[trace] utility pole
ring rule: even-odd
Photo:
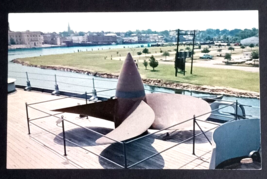
[[[179,35],[180,31],[181,30],[177,29],[177,46],[175,60],[175,75],[177,78],[178,69],[176,65],[178,56],[179,40]]]
[[[190,74],[192,74],[193,68],[193,63],[194,49],[195,35],[195,31],[194,29],[193,42],[192,52],[191,61],[191,69]]]

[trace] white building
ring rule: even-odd
[[[86,39],[85,38],[84,36],[71,36],[66,38],[68,39],[66,40],[69,40],[73,42],[74,43],[84,43]]]
[[[259,44],[259,37],[251,37],[244,39],[239,42],[243,45],[248,45],[252,44],[257,45]]]
[[[43,35],[42,37],[41,32],[31,32],[27,30],[28,31],[22,32],[17,32],[9,31],[8,34],[8,44],[11,45],[24,45],[29,48],[36,47],[41,47],[43,42]]]
[[[132,36],[130,37],[125,37],[123,38],[123,42],[133,43],[137,43],[138,41],[138,37],[136,36]]]

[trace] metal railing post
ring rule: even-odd
[[[55,89],[52,93],[52,95],[59,95],[60,93],[59,88],[57,83],[56,74],[55,75]]]
[[[97,92],[95,88],[94,78],[92,78],[93,87],[92,92],[92,96],[89,100],[93,101],[97,101],[98,100],[97,96]]]
[[[195,121],[196,123],[195,118],[195,114],[193,117],[193,150],[192,154],[195,155]]]
[[[29,121],[30,123],[29,119],[28,108],[28,104],[26,103],[25,102],[26,110],[27,123],[28,129],[28,134],[30,134],[30,128]]]
[[[30,91],[31,89],[31,85],[28,77],[28,73],[26,72],[27,83],[26,81],[27,85],[24,90],[27,91],[25,90]]]
[[[88,104],[87,99],[87,92],[85,92],[85,96],[86,104]],[[88,116],[86,116],[86,119],[88,119]]]
[[[238,101],[236,99],[236,111],[235,118],[237,121],[238,117],[237,119],[238,111]]]
[[[123,142],[123,146],[124,160],[124,168],[127,169],[128,168],[127,163],[127,153],[126,146],[125,142]]]
[[[66,152],[66,148],[65,135],[64,121],[63,117],[62,120],[62,124],[63,136],[64,150],[64,156],[67,156]]]

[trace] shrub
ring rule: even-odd
[[[228,61],[232,60],[231,59],[231,54],[230,53],[226,53],[225,55],[225,59]]]
[[[170,52],[166,51],[161,55],[165,56],[165,59],[166,61],[166,57],[171,55],[168,53]]]
[[[147,70],[148,62],[145,60],[144,59],[143,65],[144,65],[146,70]]]
[[[191,50],[190,47],[186,47],[186,50],[190,51]]]
[[[203,53],[209,53],[211,51],[207,48],[205,48],[200,52]]]
[[[149,60],[150,61],[149,64],[153,69],[154,72],[154,67],[155,69],[158,65],[158,61],[152,56],[154,55],[152,55]]]
[[[257,51],[253,51],[251,54],[251,58],[254,59],[259,59],[259,52]]]
[[[228,48],[228,50],[233,51],[235,50],[235,48],[231,46]]]
[[[149,51],[146,47],[145,50],[144,48],[142,52],[145,54],[148,54],[149,52]]]

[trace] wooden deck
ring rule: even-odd
[[[25,102],[30,103],[52,99],[61,98],[64,96],[53,96],[47,93],[35,92],[37,91],[26,92],[21,89],[17,89],[15,93],[8,94],[8,123],[7,146],[7,169],[31,169],[48,168],[55,169],[64,168],[108,169],[121,168],[116,165],[97,156],[89,152],[90,151],[107,158],[121,165],[124,165],[123,147],[121,144],[103,145],[96,145],[94,141],[101,136],[66,121],[65,123],[66,138],[73,142],[66,142],[67,156],[64,156],[64,150],[62,138],[62,129],[61,124],[56,125],[57,118],[53,117],[49,117],[32,121],[30,125],[31,134],[28,136]],[[192,140],[177,146],[131,168],[138,169],[208,169],[211,152],[212,147],[203,135],[196,138],[195,155],[192,155]],[[170,137],[166,137],[166,131],[155,134],[148,138],[137,141],[127,145],[127,165],[129,166],[156,153],[164,150],[192,136],[192,128],[184,131],[173,131]],[[79,117],[78,115],[65,113],[63,117],[74,123],[99,132],[105,134],[112,130],[115,126],[112,122],[90,117],[88,119]],[[74,98],[68,98],[35,105],[33,107],[52,114],[51,109],[53,109],[80,104],[84,104],[85,100]],[[29,115],[30,119],[48,115],[29,108]],[[204,131],[215,127],[215,125],[198,122]],[[34,123],[55,134],[53,135],[35,126]],[[208,132],[207,135],[211,141],[212,132]],[[81,145],[84,149],[77,147],[74,143]],[[196,125],[196,135],[200,132]],[[149,130],[150,133],[156,130]]]

